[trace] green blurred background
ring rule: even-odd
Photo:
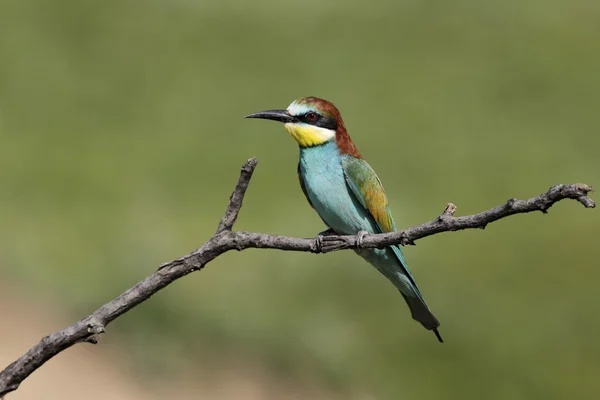
[[[280,1],[120,0],[0,0],[0,285],[12,287],[42,303],[52,302],[75,321],[153,272],[159,264],[195,249],[214,232],[244,160],[254,156],[260,159],[236,229],[309,238],[325,228],[306,202],[296,180],[297,146],[280,125],[241,119],[244,114],[271,108],[285,108],[294,98],[313,95],[332,100],[341,110],[351,136],[384,182],[398,224],[405,228],[438,216],[448,201],[456,203],[459,216],[481,211],[513,197],[524,198],[539,194],[553,184],[581,182],[599,186],[600,3],[587,0],[475,1]],[[274,385],[314,389],[325,398],[422,399],[543,399],[592,398],[600,391],[600,304],[598,295],[600,214],[568,200],[553,207],[548,214],[519,215],[496,222],[482,231],[440,234],[404,250],[425,297],[441,322],[444,346],[412,320],[402,298],[384,278],[351,252],[317,255],[260,250],[225,255],[165,290],[109,326],[109,334],[90,357],[109,345],[134,361],[132,380],[170,386],[183,371],[196,371],[201,383],[206,371],[226,371],[234,367],[264,370]]]

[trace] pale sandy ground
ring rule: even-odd
[[[349,397],[331,394],[320,388],[280,381],[247,363],[241,363],[226,372],[210,373],[210,379],[197,380],[196,376],[205,376],[200,369],[187,377],[182,377],[177,381],[144,383],[134,377],[133,361],[126,358],[126,350],[116,345],[115,340],[104,337],[98,345],[78,344],[55,357],[30,376],[17,391],[6,396],[6,400],[34,400],[75,399],[98,400],[178,399],[255,400],[338,399]],[[49,302],[41,303],[36,295],[36,301],[27,299],[23,290],[14,286],[10,287],[4,282],[0,287],[0,370],[16,359],[47,334],[61,329],[74,321]],[[367,400],[371,397],[360,395],[351,398]]]

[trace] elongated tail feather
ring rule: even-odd
[[[440,335],[437,329],[440,325],[437,319],[431,312],[427,306],[420,298],[408,296],[403,293],[402,294],[411,312],[412,318],[417,321],[421,323],[425,328],[434,332],[439,342],[443,343],[443,340]]]
[[[410,286],[415,296],[412,296],[408,293],[404,293],[400,287],[397,287],[402,294],[411,312],[412,318],[422,324],[427,329],[433,331],[440,342],[444,343],[437,329],[441,325],[437,319],[429,309],[409,271],[400,248],[396,246],[391,246],[404,274],[400,275],[403,279],[400,280],[404,281],[403,286]]]

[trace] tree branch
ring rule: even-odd
[[[0,399],[6,394],[17,389],[23,380],[57,354],[79,342],[97,343],[97,336],[103,333],[108,324],[176,280],[192,272],[202,269],[206,264],[227,251],[257,248],[319,253],[353,248],[357,248],[357,236],[345,236],[331,235],[314,238],[296,238],[245,232],[233,232],[232,229],[241,207],[246,190],[258,161],[254,158],[247,161],[242,168],[239,180],[230,198],[225,214],[221,220],[216,233],[198,249],[185,256],[165,263],[157,271],[83,319],[68,327],[45,337],[22,356],[0,372]],[[510,199],[504,204],[474,215],[459,217],[452,217],[457,207],[449,202],[443,213],[438,217],[421,225],[391,233],[366,235],[362,240],[361,247],[368,248],[379,248],[395,244],[412,245],[416,240],[442,232],[479,228],[484,229],[489,223],[514,214],[538,211],[545,213],[555,203],[564,199],[575,199],[587,208],[595,208],[595,203],[586,195],[593,190],[587,185],[580,183],[567,185],[563,184],[551,187],[548,191],[536,197],[525,200]]]
[[[225,213],[219,225],[215,234],[218,234],[224,231],[231,231],[237,219],[240,210],[242,206],[244,196],[255,168],[256,168],[258,161],[256,158],[251,158],[243,165],[240,177],[236,186],[231,196]]]

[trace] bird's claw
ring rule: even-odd
[[[320,234],[316,236],[315,243],[315,251],[316,253],[320,253],[322,252],[323,244],[323,235]]]
[[[332,236],[337,236],[337,233],[332,229],[328,229],[326,230],[321,232],[316,236],[315,243],[315,252],[318,253],[323,253],[327,251],[325,248],[324,243],[328,240],[325,238]]]
[[[337,234],[333,229],[329,228],[329,229],[323,231],[319,233],[318,232],[318,236],[328,236],[337,235]]]
[[[366,237],[369,233],[368,231],[362,230],[357,233],[356,241],[356,245],[357,249],[361,249],[363,247],[363,243],[364,237]]]

